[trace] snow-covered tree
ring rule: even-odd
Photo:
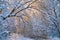
[[[0,30],[4,30],[2,31],[0,31],[0,32],[4,34],[4,33],[8,34],[11,33],[15,33],[25,35],[23,36],[33,38],[36,39],[34,38],[38,39],[43,38],[41,39],[46,39],[51,36],[52,37],[60,37],[60,28],[59,30],[60,26],[60,16],[59,18],[60,14],[60,3],[56,0],[3,0],[5,1],[0,1],[0,22],[1,26],[0,27],[1,29]]]

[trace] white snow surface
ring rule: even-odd
[[[35,40],[30,38],[29,38],[22,36],[24,35],[19,35],[15,33],[12,33],[10,37],[9,35],[9,39],[8,37],[7,40]]]

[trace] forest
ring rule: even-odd
[[[60,0],[0,0],[0,40],[60,40]]]

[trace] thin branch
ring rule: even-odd
[[[57,18],[57,14],[55,10],[56,10],[55,7],[53,11],[55,14],[56,19]]]
[[[36,1],[31,2],[28,6],[23,9],[18,11],[18,12],[15,13],[15,15],[21,11],[26,9],[31,7],[29,7],[29,6],[37,1],[38,0],[34,0]],[[27,1],[27,3],[28,3],[28,2]]]
[[[10,14],[6,17],[1,16],[3,19],[4,20],[9,17],[11,17],[11,13],[12,15],[13,13],[16,9],[16,8],[20,8],[19,7],[15,7],[15,9],[14,7]],[[14,16],[16,16],[16,14],[23,10],[27,9],[28,7],[29,9],[29,5],[30,5],[36,1],[37,0],[34,1],[26,7],[27,8],[22,9],[16,13],[15,14]],[[28,3],[27,1],[25,4]],[[30,2],[30,1],[29,0],[29,2]],[[21,7],[21,6],[20,5],[20,7]]]
[[[60,31],[58,27],[60,26],[57,25],[59,25],[57,21],[55,21],[55,22],[51,20],[54,24],[59,34],[59,38],[60,36]]]

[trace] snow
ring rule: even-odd
[[[19,35],[15,33],[12,33],[9,39],[7,40],[35,40],[33,39],[29,38],[22,36],[24,35]]]

